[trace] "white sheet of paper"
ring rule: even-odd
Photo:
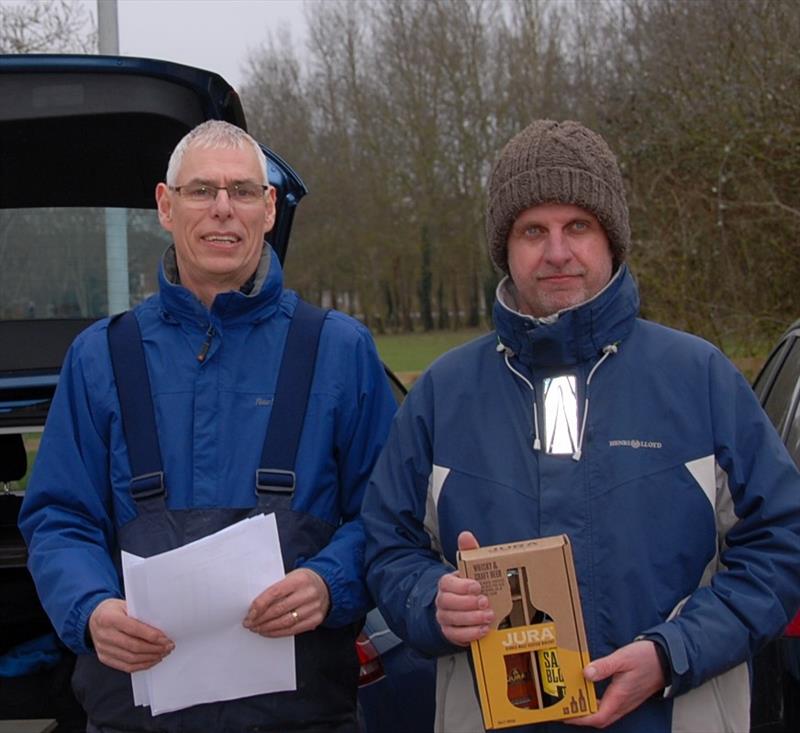
[[[149,706],[150,705],[146,671],[131,673],[134,704],[138,706],[143,705]],[[144,558],[122,551],[121,555],[124,584],[126,588],[130,588],[130,568],[134,565],[144,562]],[[136,598],[128,594],[126,598],[128,615],[135,618],[140,618],[136,609]]]
[[[296,689],[294,637],[268,639],[245,629],[242,622],[252,600],[266,588],[284,576],[275,515],[259,515],[241,521],[210,536],[176,549],[145,559],[123,554],[123,569],[130,615],[162,630],[175,643],[175,650],[161,662],[145,672],[132,675],[134,702],[149,705],[154,715],[206,702],[234,699],[259,694]]]

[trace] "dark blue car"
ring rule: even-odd
[[[800,611],[781,637],[770,643],[753,661],[753,684],[752,733],[794,733],[800,729]],[[788,328],[780,338],[754,381],[753,387],[762,406],[778,432],[795,463],[800,467],[800,319]]]

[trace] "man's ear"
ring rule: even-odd
[[[165,183],[162,182],[157,184],[155,191],[155,196],[157,204],[159,221],[162,227],[168,231],[172,231],[172,207],[173,203],[171,193]]]
[[[271,186],[267,192],[267,203],[265,212],[264,229],[264,234],[266,235],[273,229],[276,217],[276,190],[274,186]]]

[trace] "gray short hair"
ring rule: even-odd
[[[230,123],[219,120],[209,120],[200,124],[188,132],[178,143],[172,153],[169,160],[166,175],[166,183],[170,186],[177,186],[177,177],[186,151],[191,147],[197,147],[209,149],[219,148],[226,149],[243,149],[248,145],[254,150],[263,170],[264,178],[263,183],[269,183],[267,159],[257,142],[244,130]]]

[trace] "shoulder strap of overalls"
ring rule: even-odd
[[[290,493],[296,488],[294,466],[312,381],[321,331],[327,311],[299,300],[289,328],[279,373],[275,395],[259,468],[256,474],[256,491]],[[132,310],[111,318],[108,335],[112,364],[119,397],[123,426],[131,464],[131,493],[135,499],[146,498],[165,492],[164,477],[149,380],[138,323]]]
[[[324,320],[328,311],[311,305],[298,298],[285,346],[269,423],[261,456],[260,467],[256,473],[256,489],[258,493],[266,492],[293,493],[296,484],[295,461],[311,388],[320,336]]]
[[[144,499],[165,493],[163,466],[156,427],[149,376],[145,360],[140,329],[134,312],[129,310],[112,318],[108,327],[108,339],[112,365],[118,393],[124,433],[128,450],[132,475],[130,490],[134,499]]]

